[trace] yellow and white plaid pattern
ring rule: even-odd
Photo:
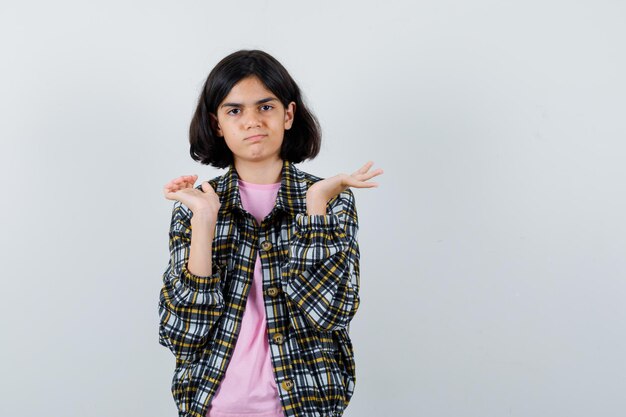
[[[359,307],[359,246],[357,241],[358,223],[354,194],[349,188],[328,202],[326,215],[306,215],[306,193],[309,187],[321,178],[297,169],[292,162],[284,160],[280,187],[274,208],[260,225],[242,206],[238,188],[238,175],[232,164],[225,174],[208,180],[221,200],[212,248],[213,275],[205,277],[197,276],[187,270],[191,233],[191,211],[179,201],[174,202],[169,234],[170,259],[163,276],[163,284],[159,296],[159,343],[171,350],[177,360],[171,389],[181,417],[205,417],[210,402],[224,375],[236,342],[253,277],[256,255],[261,258],[268,338],[275,377],[285,417],[337,417],[342,415],[353,394],[356,380],[353,348],[349,335],[349,324]]]

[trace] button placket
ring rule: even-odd
[[[273,298],[277,296],[279,294],[280,290],[279,288],[275,287],[268,287],[266,290],[266,295],[267,295]]]
[[[294,388],[293,387],[294,385],[292,380],[290,379],[286,379],[281,382],[281,385],[285,390],[289,391]]]
[[[261,249],[265,251],[269,251],[273,246],[271,242],[267,240],[265,240],[261,242]]]
[[[270,297],[274,298],[278,296],[281,290],[280,288],[274,286],[270,286],[265,290],[265,294]],[[272,336],[272,340],[275,344],[279,345],[285,343],[285,336],[281,333],[274,333]],[[280,383],[282,388],[287,391],[291,391],[294,386],[293,380],[287,378]],[[268,240],[263,240],[260,244],[260,249],[264,251],[269,251],[273,248],[273,244]]]
[[[272,340],[277,344],[282,344],[284,341],[284,336],[280,333],[276,333],[272,336]]]

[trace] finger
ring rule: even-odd
[[[180,201],[177,197],[177,193],[173,192],[167,192],[169,193],[164,193],[165,198],[169,200],[176,200]]]
[[[182,189],[188,188],[192,186],[195,182],[191,176],[182,176],[177,178],[170,181],[166,186],[169,186],[169,188],[176,191]]]
[[[168,186],[170,187],[165,187],[164,190],[165,193],[174,193],[180,190],[180,188],[176,186]]]
[[[378,185],[377,183],[373,183],[366,182],[362,183],[356,184],[350,186],[350,187],[357,188],[374,188],[378,187]]]
[[[180,184],[182,188],[188,188],[193,186],[194,185],[194,181],[187,179],[183,181]]]
[[[370,179],[383,173],[382,169],[377,169],[379,170],[373,171],[368,173],[358,174],[352,177],[356,178],[361,181],[365,181]]]
[[[178,185],[172,181],[170,181],[163,187],[164,189],[170,191],[178,188]]]
[[[361,188],[373,188],[378,187],[379,184],[377,183],[368,182],[364,182],[358,187]]]
[[[168,183],[169,185],[174,186],[180,186],[180,185],[185,183],[185,179],[182,177],[178,177],[180,178],[173,179]]]
[[[184,188],[188,188],[193,186],[197,178],[197,175],[190,175],[186,176],[182,176],[176,179],[176,184]]]
[[[368,172],[366,171],[370,169],[369,168],[375,163],[371,160],[367,162],[361,167],[361,170],[363,170],[363,172]]]
[[[169,199],[173,199],[173,198],[176,194],[176,192],[177,190],[171,188],[165,187],[164,186],[163,193],[165,197],[165,198]]]
[[[384,171],[381,169],[377,169],[377,170],[363,174],[360,174],[365,176],[365,178],[372,178],[376,176],[381,175]]]
[[[374,163],[372,160],[369,161],[356,171],[355,171],[353,175],[356,174],[363,174],[367,172],[371,167]]]
[[[381,175],[384,171],[381,169],[377,169],[379,170],[373,171],[371,172],[369,178],[372,178],[376,176]]]
[[[352,177],[350,178],[349,178],[346,184],[348,187],[367,188],[377,186],[377,183],[365,182],[367,181],[357,179],[353,177]]]
[[[189,183],[193,186],[195,183],[198,177],[198,175],[191,175],[189,176],[188,177]]]
[[[184,175],[186,176],[181,176],[177,178],[174,180],[173,181],[178,183],[185,182],[195,182],[196,178],[197,180],[197,175]]]

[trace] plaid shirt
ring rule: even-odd
[[[284,160],[276,205],[260,225],[252,215],[243,209],[238,188],[238,175],[232,164],[226,174],[208,180],[221,200],[212,247],[212,275],[204,277],[192,274],[187,268],[191,236],[191,210],[178,201],[174,202],[169,234],[170,261],[163,275],[163,284],[159,296],[159,343],[171,350],[176,359],[171,389],[180,417],[205,417],[208,407],[224,375],[235,346],[253,277],[255,261],[258,254],[262,265],[264,299],[271,360],[283,411],[286,417],[337,417],[342,415],[354,392],[356,378],[353,349],[349,334],[349,324],[359,307],[359,246],[357,240],[358,222],[354,194],[349,188],[328,201],[326,215],[306,215],[306,193],[310,185],[323,179],[297,169],[293,163]]]

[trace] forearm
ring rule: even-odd
[[[313,195],[307,194],[306,203],[306,207],[307,215],[323,215],[327,214],[326,209],[327,201],[320,197]]]
[[[159,313],[160,317],[159,334],[159,342],[170,349],[179,360],[193,361],[201,353],[210,332],[219,319],[224,309],[224,299],[221,291],[220,284],[225,272],[219,265],[211,265],[211,248],[215,226],[213,222],[208,221],[202,216],[194,216],[191,222],[192,213],[176,201],[173,210],[169,236],[170,260],[163,276],[163,283],[159,298]],[[189,258],[191,251],[195,256],[190,260]]]
[[[359,292],[359,280],[358,249],[354,246],[346,252],[338,252],[334,255],[300,273],[291,273],[284,289],[286,296],[294,302],[301,312],[308,320],[311,326],[320,331],[336,330],[347,327],[358,309],[360,303]]]
[[[213,272],[212,265],[212,243],[215,233],[215,222],[211,220],[208,216],[202,213],[198,213],[193,215],[190,222],[192,231],[191,236],[190,250],[187,269],[193,274],[198,276],[205,277],[211,276]]]
[[[284,288],[286,294],[307,318],[312,326],[319,330],[335,330],[347,326],[359,307],[359,248],[357,239],[358,223],[354,197],[351,191],[347,191],[338,199],[331,203],[328,212],[319,213],[314,200],[307,199],[307,215],[300,214],[296,215],[296,230],[289,243],[289,260],[285,271],[287,284]]]

